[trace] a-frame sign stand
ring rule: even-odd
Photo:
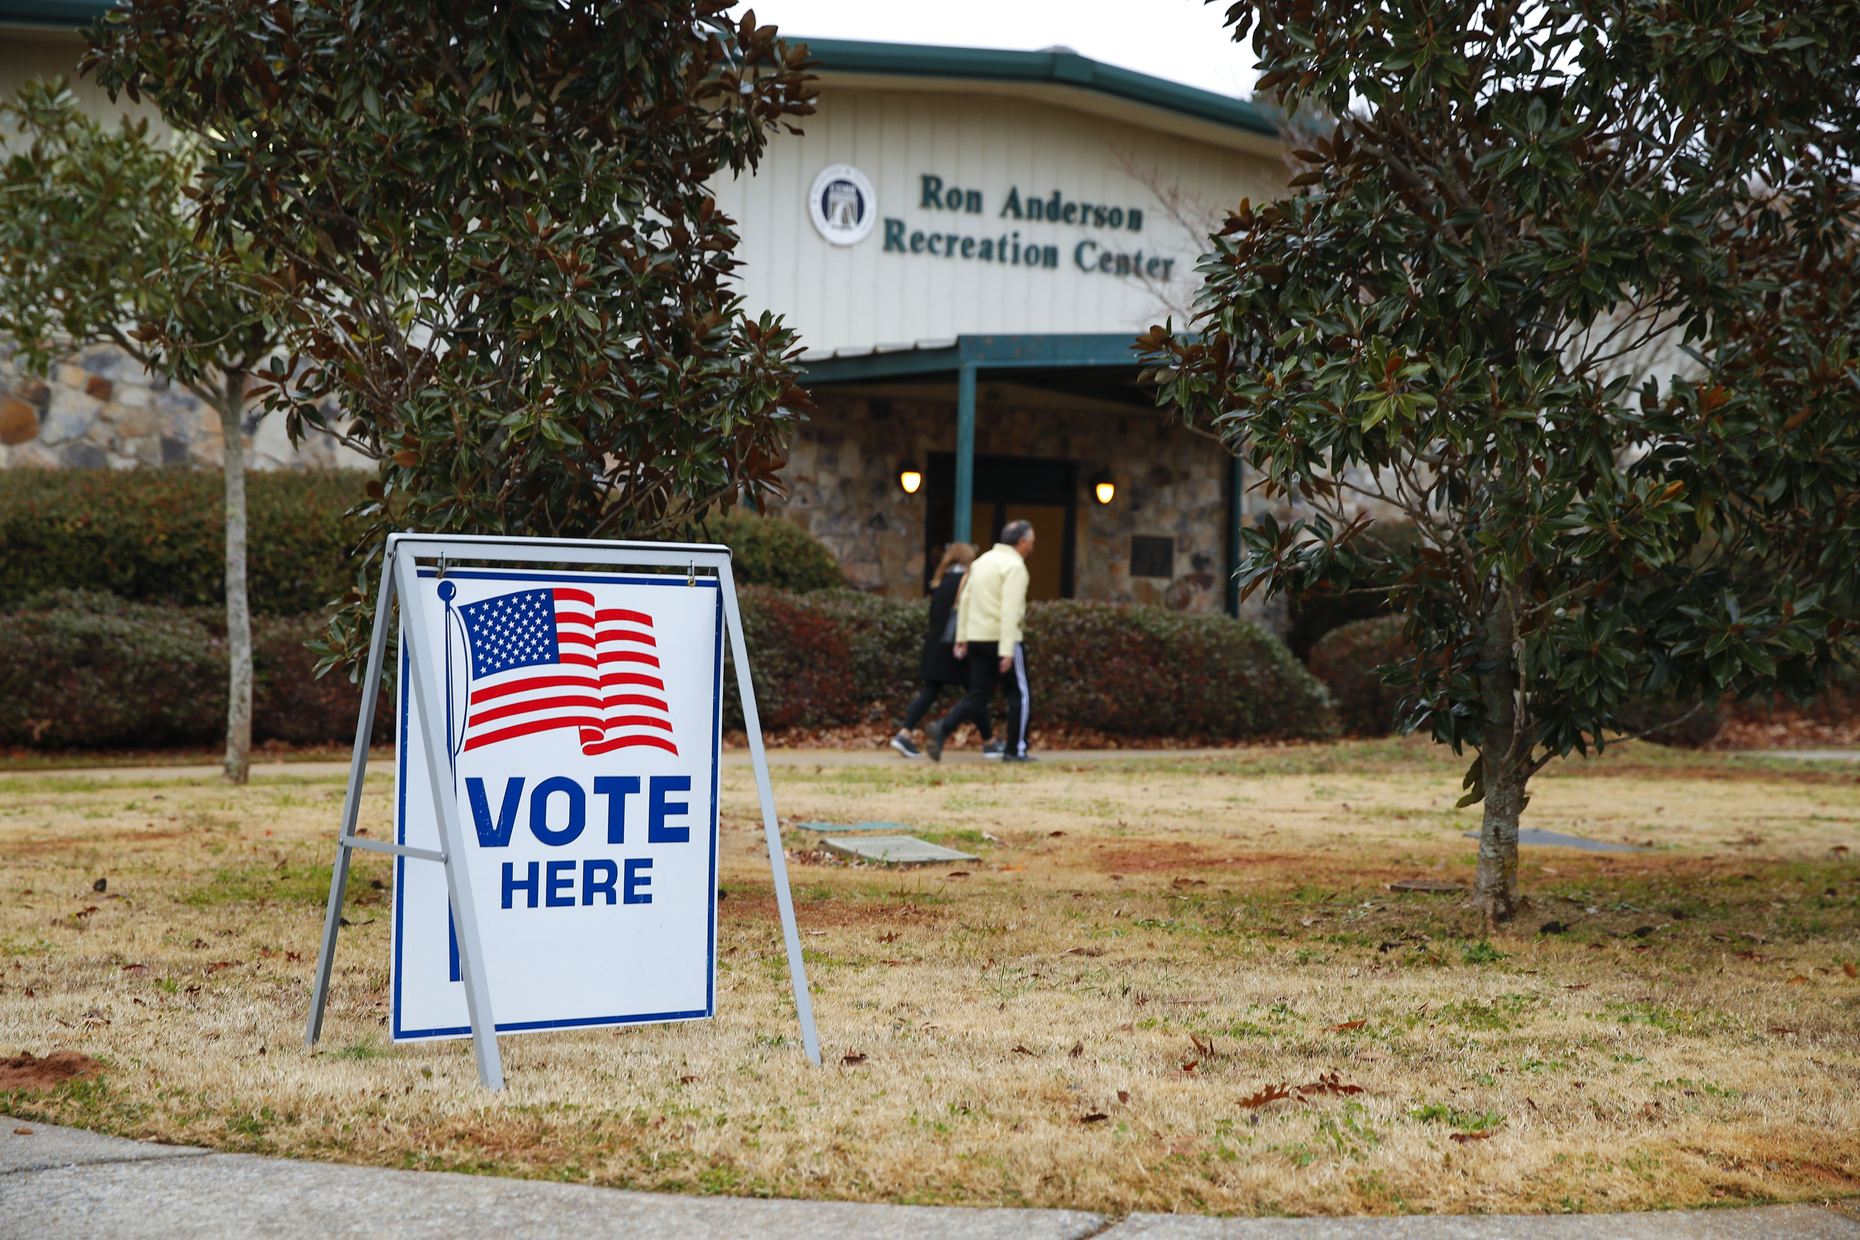
[[[314,1046],[322,1030],[351,857],[359,849],[441,864],[445,869],[475,1054],[481,1082],[493,1091],[504,1084],[481,939],[465,862],[464,835],[456,797],[441,775],[448,767],[444,709],[434,698],[438,675],[432,651],[421,641],[407,642],[413,707],[421,720],[442,848],[435,851],[355,835],[386,648],[396,599],[407,613],[407,632],[425,632],[425,601],[418,587],[418,560],[425,559],[444,565],[524,563],[583,567],[682,570],[693,580],[700,574],[715,575],[721,591],[725,623],[763,819],[763,828],[805,1054],[818,1067],[820,1054],[734,582],[729,549],[714,545],[450,535],[394,534],[387,540],[356,734],[305,1041]]]

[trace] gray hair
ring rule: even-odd
[[[1001,531],[1000,541],[1007,545],[1014,546],[1034,532],[1031,521],[1020,519],[1008,523]]]

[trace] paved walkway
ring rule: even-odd
[[[45,776],[62,778],[198,780],[216,778],[222,773],[219,763],[205,764],[43,767],[0,770],[0,778]],[[857,749],[769,749],[771,767],[844,767],[905,765],[907,761],[885,746]],[[1037,756],[1043,763],[1067,765],[1151,758],[1171,759],[1219,757],[1246,751],[1220,748],[1134,749],[1039,750]],[[347,776],[350,761],[344,760],[266,761],[252,763],[251,772],[257,778],[284,776]],[[371,775],[391,777],[394,767],[390,750],[378,749],[372,751],[368,769]],[[953,748],[945,752],[945,762],[983,763],[979,748]],[[751,758],[747,749],[725,749],[722,754],[724,767],[748,767]],[[929,768],[928,759],[910,765]]]
[[[957,1208],[661,1195],[555,1183],[302,1162],[130,1141],[52,1125],[0,1117],[0,1236],[43,1240],[262,1235],[287,1240],[352,1236],[426,1238],[477,1236],[595,1239],[642,1234],[693,1238],[754,1236],[775,1238],[951,1236],[984,1240],[1127,1240],[1315,1240],[1318,1236],[1371,1240],[1546,1240],[1659,1237],[1663,1240],[1860,1240],[1860,1222],[1839,1212],[1802,1206],[1637,1215],[1434,1217],[1375,1219],[1228,1219],[1138,1214],[1119,1220],[1080,1211]]]

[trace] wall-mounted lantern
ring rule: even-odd
[[[1091,485],[1095,499],[1101,505],[1110,505],[1116,497],[1116,484],[1109,473],[1101,471],[1092,478]]]
[[[899,486],[906,495],[916,495],[922,487],[924,478],[923,472],[913,461],[907,460],[899,464],[897,474]]]

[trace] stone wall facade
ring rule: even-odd
[[[222,428],[217,414],[188,391],[149,373],[121,350],[108,344],[90,347],[57,366],[43,380],[25,374],[12,357],[10,345],[0,339],[0,468],[21,467],[127,468],[158,465],[219,467],[223,458]],[[245,432],[248,465],[255,468],[355,466],[362,459],[325,435],[308,438],[300,448],[289,443],[280,419],[248,419]]]
[[[1152,604],[1190,612],[1216,612],[1225,606],[1231,458],[1218,444],[1148,410],[1079,409],[985,387],[977,404],[977,455],[1068,460],[1076,464],[1073,597],[1087,600]],[[898,486],[897,463],[955,450],[955,401],[825,391],[816,394],[818,410],[796,430],[784,476],[790,495],[770,511],[800,525],[831,549],[856,588],[896,597],[917,597],[923,590],[930,488],[909,496]],[[190,393],[149,374],[112,345],[88,348],[41,380],[23,373],[0,341],[0,468],[219,467],[224,446],[218,416]],[[291,446],[277,418],[246,425],[247,464],[258,469],[363,465],[364,460],[324,435]],[[1168,539],[1174,555],[1172,577],[1133,576],[1130,553],[1134,536]],[[1091,479],[1108,472],[1118,488],[1113,503],[1101,506],[1091,494]],[[1249,601],[1242,614],[1281,628],[1280,608]],[[1058,554],[1057,531],[1043,531],[1042,554]],[[993,531],[976,530],[983,545]]]
[[[1152,604],[1193,612],[1219,611],[1225,604],[1231,458],[1219,445],[1172,422],[1159,412],[1083,410],[1022,402],[984,390],[977,402],[977,455],[1058,458],[1077,463],[1074,598]],[[930,488],[909,496],[898,484],[897,465],[907,458],[923,464],[933,453],[955,450],[955,402],[820,392],[817,412],[796,431],[784,475],[790,498],[770,509],[805,528],[837,555],[849,581],[862,590],[911,598],[922,593]],[[1130,556],[1132,536],[1167,537],[1173,546],[1173,578],[1132,576]],[[1091,478],[1099,471],[1108,472],[1118,487],[1113,503],[1101,506],[1091,494]],[[1050,531],[1041,553],[1059,551]],[[974,532],[983,545],[991,532]]]

